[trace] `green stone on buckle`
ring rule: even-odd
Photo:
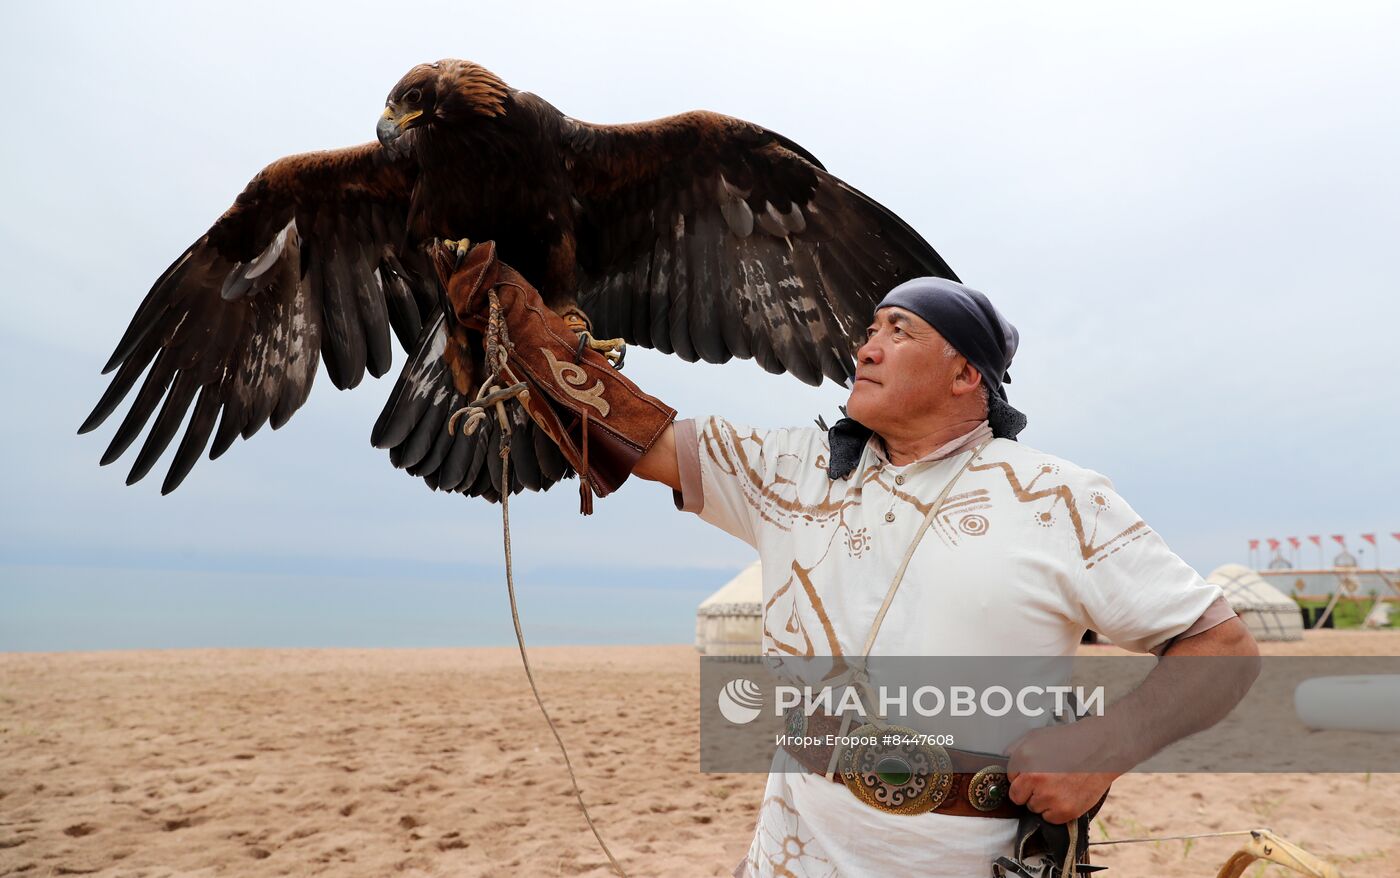
[[[907,785],[912,778],[912,771],[906,761],[897,757],[884,757],[875,767],[875,774],[881,782],[893,787],[901,787]]]
[[[1004,770],[997,766],[987,766],[975,773],[968,784],[968,799],[975,808],[984,812],[995,810],[1005,801],[1009,786],[1009,782]]]

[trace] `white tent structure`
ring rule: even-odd
[[[1301,640],[1303,636],[1302,616],[1297,603],[1264,580],[1256,571],[1239,564],[1226,564],[1213,571],[1206,579],[1222,588],[1225,598],[1247,627],[1256,640]]]
[[[762,636],[762,576],[760,562],[755,561],[717,591],[704,600],[697,609],[696,648],[702,655],[754,659],[760,655]]]

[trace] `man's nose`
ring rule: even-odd
[[[857,363],[869,363],[874,364],[878,363],[882,353],[874,338],[870,338],[856,351]]]

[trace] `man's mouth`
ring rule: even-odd
[[[859,384],[863,382],[877,385],[881,383],[866,376],[857,376],[854,383]]]

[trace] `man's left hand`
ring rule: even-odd
[[[1088,718],[1072,723],[1035,729],[1022,736],[1009,749],[1008,777],[1011,782],[1009,794],[1012,801],[1040,814],[1049,823],[1065,824],[1083,815],[1099,801],[1122,771],[1102,771],[1105,766],[1119,762],[1113,756],[1121,741],[1121,735],[1100,718]]]

